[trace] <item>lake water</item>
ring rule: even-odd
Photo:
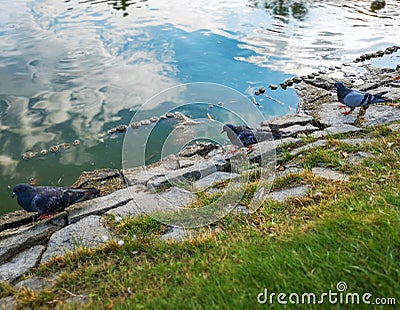
[[[0,214],[19,209],[15,200],[11,200],[12,188],[16,183],[27,182],[34,177],[40,185],[70,186],[83,170],[108,167],[121,168],[121,154],[124,135],[108,135],[106,131],[120,124],[128,124],[136,111],[141,111],[143,116],[160,115],[160,105],[141,105],[166,89],[185,83],[199,82],[218,83],[242,93],[249,99],[260,86],[267,87],[267,94],[284,104],[265,98],[261,102],[262,107],[242,106],[239,112],[248,115],[255,107],[265,119],[295,111],[298,99],[293,89],[270,91],[267,86],[271,83],[278,84],[288,77],[305,74],[349,61],[366,52],[372,52],[400,43],[400,1],[388,0],[384,8],[373,13],[370,9],[370,1],[302,1],[278,0],[274,1],[230,0],[221,1],[153,0],[125,1],[52,1],[0,0]],[[157,160],[157,145],[166,133],[174,128],[174,120],[167,120],[147,146],[153,149],[147,161]],[[21,155],[28,151],[36,152],[64,143],[71,143],[78,139],[80,143],[65,150],[24,160]],[[197,118],[216,118],[217,108],[211,109],[207,104],[187,107],[183,112]],[[380,61],[394,68],[399,56],[387,56]],[[228,99],[216,91],[214,100],[224,102]],[[134,149],[141,150],[145,146],[138,144]]]

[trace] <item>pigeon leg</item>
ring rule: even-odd
[[[341,105],[340,104],[339,109],[346,109],[346,106],[345,105]]]
[[[38,218],[37,220],[42,220],[47,219],[53,217],[57,214],[59,213],[57,211],[56,213],[50,214],[41,214]]]
[[[344,115],[347,115],[351,113],[353,111],[350,110],[349,111],[345,111],[341,113]]]

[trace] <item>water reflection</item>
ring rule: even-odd
[[[125,17],[129,15],[127,11],[128,7],[133,7],[137,9],[141,9],[143,7],[148,7],[147,0],[142,0],[136,1],[132,0],[126,1],[128,0],[101,0],[99,1],[88,0],[84,1],[79,1],[78,4],[89,4],[91,5],[102,4],[104,3],[110,6],[114,9],[118,11],[122,11],[123,12],[122,16]],[[66,3],[70,2],[70,0],[66,0],[68,1],[63,1]],[[69,9],[73,9],[72,7]]]
[[[260,2],[256,0],[250,0],[250,6],[256,8],[263,8],[269,11],[271,15],[285,23],[289,23],[288,17],[292,17],[298,20],[303,21],[305,17],[308,12],[308,8],[309,2],[303,2],[283,0],[267,1]]]

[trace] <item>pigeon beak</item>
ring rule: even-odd
[[[17,193],[13,192],[12,197],[13,198],[17,195],[15,194]]]

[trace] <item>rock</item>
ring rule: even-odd
[[[362,130],[361,128],[348,124],[339,124],[332,126],[320,131],[313,132],[311,135],[312,137],[319,138],[323,137],[337,134],[342,133],[357,132]]]
[[[16,299],[12,296],[6,296],[8,297],[1,298],[0,301],[0,309],[12,310],[17,309],[18,309],[18,304]]]
[[[130,124],[130,127],[133,129],[138,128],[142,125],[141,124],[140,122],[134,122]]]
[[[275,200],[279,202],[283,202],[287,199],[292,198],[299,198],[304,196],[308,193],[309,189],[310,188],[306,185],[301,185],[303,186],[299,186],[286,189],[269,193],[267,196],[268,199]]]
[[[186,157],[191,157],[197,155],[201,155],[199,156],[206,157],[212,150],[220,148],[218,144],[210,143],[194,143],[196,144],[189,145],[184,148],[179,154],[179,156]]]
[[[11,261],[0,266],[0,280],[5,281],[13,281],[22,275],[27,272],[36,265],[45,248],[43,245],[36,245],[20,253],[11,260]]]
[[[91,215],[54,233],[53,234],[50,239],[46,251],[42,254],[41,263],[46,262],[52,257],[64,255],[67,251],[71,251],[81,247],[91,248],[96,247],[106,242],[111,235],[110,231],[102,225],[100,216]]]
[[[140,125],[143,126],[150,125],[151,121],[149,119],[145,119],[140,121]]]
[[[281,137],[285,138],[288,137],[297,137],[300,133],[304,133],[309,134],[315,131],[317,131],[320,129],[319,128],[312,125],[304,125],[306,126],[298,125],[297,124],[291,126],[279,129],[279,134],[280,132]]]
[[[363,127],[367,127],[372,126],[398,121],[400,120],[400,110],[398,107],[390,106],[379,105],[375,105],[368,108],[364,117],[365,121],[362,124]]]
[[[154,116],[150,118],[150,121],[153,122],[157,122],[158,121],[158,117],[156,116]]]
[[[295,166],[296,167],[287,167],[285,166],[283,171],[279,171],[277,172],[277,176],[281,177],[290,174],[301,174],[301,173],[306,170],[304,168],[300,168]]]
[[[385,7],[386,3],[385,4],[385,0],[373,0],[370,5],[371,11],[374,11],[379,10]]]
[[[274,84],[270,84],[269,86],[271,90],[277,90],[278,89],[278,85]]]
[[[211,186],[215,183],[239,177],[240,175],[236,173],[230,173],[218,171],[203,178],[202,178],[194,183],[194,188],[200,191],[201,191]]]
[[[391,124],[393,125],[389,125],[388,128],[390,128],[392,132],[393,131],[400,131],[400,124]]]
[[[291,114],[281,117],[279,117],[264,121],[260,124],[262,128],[263,127],[267,127],[268,126],[274,128],[278,128],[287,127],[295,125],[306,125],[312,122],[313,122],[313,117],[308,115],[302,114]]]
[[[185,186],[191,187],[192,183],[204,177],[217,171],[221,171],[221,165],[213,160],[203,160],[205,161],[200,161],[195,165],[180,169],[176,170],[170,170],[164,171],[162,175],[148,181],[146,185],[150,189],[158,189],[165,186],[172,185]]]
[[[337,181],[348,181],[348,176],[340,172],[325,168],[317,167],[311,168],[314,175],[325,178],[330,180]]]
[[[373,156],[373,154],[368,153],[360,151],[350,155],[348,159],[347,159],[349,163],[356,164],[357,164],[361,163],[364,159],[368,158],[372,158]]]
[[[132,198],[129,188],[126,188],[112,193],[106,196],[96,198],[79,203],[73,205],[66,209],[68,213],[68,219],[69,223],[74,223],[80,220],[85,217],[93,215],[101,215],[114,208],[127,204]]]
[[[241,205],[237,205],[239,206],[236,206],[234,210],[239,213],[243,214],[244,215],[249,215],[250,213],[249,209],[245,206]]]
[[[310,149],[321,146],[325,145],[328,142],[325,140],[319,140],[312,143],[310,143],[304,146],[296,148],[290,151],[290,153],[292,156],[296,156],[301,153],[309,150]]]
[[[119,133],[123,133],[126,132],[127,128],[127,126],[123,124],[120,125],[114,129]]]
[[[34,223],[8,230],[0,233],[0,264],[4,263],[22,251],[23,251],[37,245],[42,245],[46,243],[48,236],[67,224],[67,216],[65,212],[63,212],[50,219],[38,223]],[[62,224],[62,226],[58,225]]]
[[[357,138],[341,139],[340,142],[343,143],[353,145],[357,145],[369,142],[372,140],[368,137],[363,137],[365,138]]]
[[[314,115],[317,122],[323,126],[327,127],[332,126],[339,124],[354,124],[357,118],[357,115],[359,111],[359,108],[356,108],[351,114],[347,115],[343,115],[339,109],[340,103],[338,102],[329,102],[331,103],[326,103],[320,106],[318,111],[316,110]]]
[[[56,279],[54,278],[44,278],[36,276],[34,277],[28,278],[17,283],[15,286],[18,289],[24,288],[29,289],[35,291],[40,291],[44,289],[48,289],[54,287],[56,283]]]
[[[188,191],[175,187],[170,188],[164,192],[158,192],[152,193],[146,190],[141,190],[132,186],[132,190],[131,194],[133,199],[127,204],[118,208],[112,209],[106,213],[109,214],[117,215],[122,217],[133,216],[144,213],[150,215],[157,211],[176,211],[176,209],[189,204],[195,200],[195,195]]]
[[[87,186],[88,183],[93,182],[105,180],[112,178],[118,178],[122,177],[118,169],[95,169],[97,170],[89,171],[83,171],[79,177],[74,183],[71,187],[74,188],[83,188],[81,187]]]
[[[165,240],[179,242],[183,241],[188,235],[185,229],[179,227],[175,227],[171,226],[168,232],[160,237],[161,240]]]
[[[165,157],[158,162],[147,166],[146,167],[142,166],[134,168],[130,168],[122,170],[122,175],[123,173],[125,181],[129,186],[136,185],[146,185],[150,180],[164,175],[166,171],[171,170],[175,170],[180,168],[179,162],[176,156],[172,154],[166,157]]]

